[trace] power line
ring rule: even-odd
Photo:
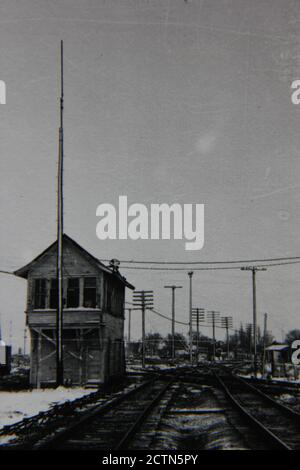
[[[155,313],[157,315],[170,321],[172,321],[172,318],[165,315],[160,312],[159,312],[153,308],[151,308],[151,312]],[[190,323],[184,322],[182,322],[178,320],[175,320],[175,324],[176,323],[184,325],[188,325]],[[135,305],[131,302],[126,301],[125,303],[131,305]]]
[[[168,321],[172,321],[172,318],[165,315],[155,309],[151,308],[151,312],[152,312],[158,316],[168,320]],[[184,321],[175,320],[175,324],[176,323],[187,326],[188,324],[189,326],[189,322],[182,322]],[[201,327],[211,327],[211,325],[209,324],[201,323]],[[216,328],[223,329],[225,328],[222,326],[216,325],[215,324]],[[131,302],[127,301],[124,303],[131,305],[135,305]],[[235,331],[235,328],[229,327],[229,330]]]
[[[161,313],[156,310],[152,309],[151,311],[157,315],[166,319],[170,321],[172,321],[172,318],[168,317]],[[189,323],[188,322],[184,322],[177,320],[175,320],[175,323],[185,325],[189,325]]]
[[[136,266],[122,266],[122,269],[140,270],[163,271],[189,271],[190,269],[188,266],[184,268],[178,267],[158,267],[142,266],[144,267]],[[220,267],[217,266],[213,267],[205,267],[203,268],[193,267],[194,271],[227,270],[240,270],[242,266],[228,266]],[[300,260],[298,261],[284,262],[280,263],[264,264],[260,264],[256,267],[273,267],[287,265],[299,264]],[[189,263],[184,263],[187,264]]]
[[[300,256],[292,256],[290,257],[278,257],[274,258],[256,259],[237,260],[209,261],[193,261],[189,262],[179,261],[160,261],[126,260],[120,260],[121,263],[136,264],[153,264],[162,265],[167,264],[174,265],[191,265],[202,264],[206,265],[215,264],[230,264],[253,263],[258,263],[283,261],[292,260],[300,260]],[[103,259],[104,262],[109,262],[110,260]]]
[[[179,267],[153,267],[147,266],[149,267],[143,266],[144,267],[136,266],[122,266],[122,269],[137,270],[165,271],[188,271],[191,269],[187,266],[183,268]],[[240,270],[241,266],[224,266],[220,267],[216,266],[214,267],[202,267],[204,268],[193,267],[193,271],[206,271],[227,270]],[[299,264],[300,260],[298,261],[294,261],[278,263],[264,264],[260,264],[256,267],[274,267],[288,265]],[[14,275],[14,272],[3,269],[0,269],[0,274]],[[102,261],[107,261],[106,259]],[[183,263],[187,265],[188,263]],[[166,262],[162,262],[163,264]]]
[[[172,318],[165,315],[160,312],[156,311],[158,310],[151,309],[151,313],[152,311],[156,315],[168,320],[168,321],[172,321]],[[175,320],[175,323],[187,326],[189,325],[189,322],[184,322],[177,320]],[[201,327],[211,327],[211,324],[209,324],[201,323]],[[223,326],[215,325],[216,328],[220,329],[224,329],[224,327]],[[231,327],[229,327],[229,330],[235,331],[235,328]],[[125,302],[125,303],[133,305],[131,302]]]
[[[167,267],[145,266],[122,266],[122,269],[141,270],[173,271],[185,271],[189,270],[191,265],[195,265],[199,264],[203,265],[226,264],[260,263],[264,264],[258,264],[257,267],[272,267],[288,265],[299,264],[300,262],[300,257],[287,257],[285,258],[276,258],[249,260],[240,260],[218,261],[198,261],[192,262],[160,261],[145,261],[123,260],[119,263],[138,264],[171,265],[184,265],[187,267]],[[213,270],[239,270],[242,266],[210,266],[208,267],[194,267],[193,269],[198,271]],[[14,272],[6,269],[0,269],[0,274],[14,275]],[[100,261],[107,262],[112,261],[104,259]],[[282,262],[276,262],[278,261],[284,261]]]

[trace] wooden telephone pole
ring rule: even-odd
[[[145,358],[146,354],[145,343],[145,313],[146,309],[150,310],[153,309],[153,291],[151,290],[147,291],[144,290],[140,291],[134,291],[133,294],[133,305],[142,311],[142,366],[144,369],[145,365]]]
[[[165,286],[163,287],[172,289],[172,349],[171,356],[173,362],[175,359],[175,315],[175,289],[182,288],[182,286],[170,285],[172,286]]]
[[[265,377],[265,373],[266,357],[266,351],[267,333],[267,323],[268,315],[266,312],[264,315],[264,324],[263,343],[263,351],[262,370],[262,376]]]
[[[230,354],[229,347],[229,328],[232,328],[233,326],[233,321],[231,316],[223,316],[225,317],[221,317],[221,326],[226,329],[226,336],[227,352],[226,357],[227,355],[227,361],[229,358],[229,352]]]
[[[192,365],[193,361],[193,347],[192,328],[192,283],[193,271],[189,271],[191,272],[188,272],[189,280],[189,348],[190,362]]]
[[[212,325],[213,341],[213,361],[215,361],[216,349],[216,341],[215,332],[216,324],[220,322],[220,312],[211,310],[213,311],[207,311],[207,322]]]
[[[199,356],[199,344],[200,328],[199,330],[200,322],[205,322],[205,309],[203,308],[193,308],[192,311],[192,319],[195,323],[196,321],[196,354],[197,362],[198,364]]]
[[[253,307],[253,354],[254,370],[255,378],[257,375],[257,313],[256,292],[256,272],[259,271],[266,271],[266,268],[257,266],[249,266],[245,267],[242,267],[241,270],[250,271],[252,272],[252,285]]]

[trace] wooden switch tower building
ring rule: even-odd
[[[62,337],[64,381],[74,385],[93,383],[102,383],[125,372],[124,341],[123,342],[125,288],[135,289],[119,272],[116,267],[107,267],[64,233],[63,240],[63,331]],[[31,358],[30,381],[33,387],[49,386],[56,383],[56,316],[58,297],[57,274],[57,253],[58,245],[56,241],[30,263],[15,271],[15,275],[27,279],[27,297],[26,322],[29,328],[31,337]]]

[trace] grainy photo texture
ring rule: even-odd
[[[0,0],[0,132],[1,177],[0,290],[0,451],[27,450],[31,452],[66,450],[76,459],[75,452],[95,453],[98,465],[124,465],[129,469],[141,464],[199,465],[203,450],[300,450],[300,324],[299,319],[300,243],[300,0],[22,0]]]

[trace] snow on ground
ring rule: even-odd
[[[300,384],[300,379],[289,379],[285,377],[272,377],[269,382],[271,383],[274,382],[279,382],[287,384]],[[253,373],[251,374],[238,374],[240,377],[245,378],[254,378],[254,374]],[[259,372],[257,375],[258,380],[260,378],[262,378],[262,376]]]
[[[29,391],[8,392],[0,391],[0,429],[5,425],[9,425],[19,421],[26,417],[29,417],[39,413],[41,411],[46,411],[54,405],[73,400],[96,391],[93,389],[88,389],[77,387],[69,388],[60,387],[56,389],[37,389]]]

